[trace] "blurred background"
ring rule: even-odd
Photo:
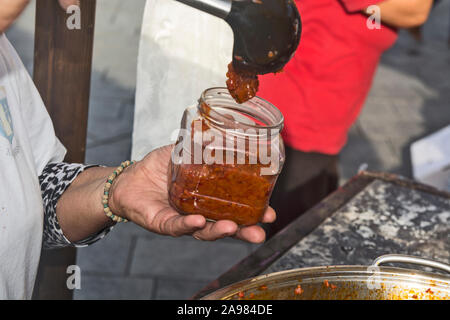
[[[429,20],[422,29],[422,40],[418,41],[409,31],[401,31],[397,44],[383,56],[369,97],[360,117],[351,130],[348,143],[341,155],[340,168],[342,184],[362,169],[395,173],[411,178],[413,174],[410,151],[412,143],[450,124],[450,1],[443,0],[434,8]],[[211,243],[202,243],[186,237],[174,239],[151,234],[131,224],[117,226],[106,239],[88,248],[78,250],[77,263],[82,271],[82,289],[75,292],[75,299],[186,299],[255,250],[258,246],[227,239]],[[137,59],[141,26],[145,0],[122,1],[118,0],[97,0],[93,66],[88,131],[86,162],[114,166],[130,158],[134,111]],[[33,66],[34,32],[34,0],[18,21],[6,34],[18,52],[31,74]]]

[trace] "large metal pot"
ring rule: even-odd
[[[441,299],[450,300],[450,276],[422,271],[393,267],[382,267],[381,264],[392,263],[408,263],[442,270],[450,274],[450,265],[420,258],[402,255],[385,255],[375,260],[371,266],[336,266],[305,268],[285,271],[264,275],[236,283],[221,289],[203,298],[209,300],[231,300],[235,299],[264,300],[291,300],[295,299],[302,300],[383,300],[416,299],[420,300]]]

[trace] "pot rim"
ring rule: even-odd
[[[376,279],[382,283],[411,284],[416,284],[426,286],[432,285],[434,287],[450,293],[450,276],[436,273],[396,267],[354,265],[337,265],[331,266],[306,267],[275,272],[243,280],[224,287],[213,292],[201,298],[201,300],[210,300],[225,299],[232,296],[238,292],[254,289],[263,285],[267,285],[292,281],[301,278],[303,283],[312,282],[323,282],[324,280],[344,282],[357,282],[361,283]]]

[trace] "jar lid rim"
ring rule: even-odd
[[[200,108],[202,102],[209,106],[207,101],[208,99],[207,95],[210,94],[215,93],[223,98],[226,97],[231,104],[235,106],[240,106],[245,105],[252,102],[257,104],[260,106],[265,104],[267,110],[275,117],[277,121],[273,123],[262,126],[257,124],[253,125],[247,123],[239,122],[244,126],[252,128],[277,129],[281,130],[284,124],[284,117],[280,110],[268,101],[258,96],[256,96],[250,100],[241,104],[237,103],[233,98],[226,87],[212,87],[202,92],[199,102],[200,102],[199,107]],[[210,113],[211,111],[215,117],[225,118],[225,117],[211,107]]]

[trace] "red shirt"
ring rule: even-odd
[[[380,29],[368,29],[367,24],[368,17],[359,12],[363,9],[381,0],[296,0],[303,24],[303,31],[299,49],[281,74],[260,76],[260,87],[259,96],[268,100],[280,109],[285,117],[285,127],[283,137],[286,144],[296,149],[307,152],[318,152],[328,154],[338,154],[346,142],[348,131],[356,119],[368,94],[376,68],[382,53],[394,44],[397,37],[396,30],[382,25]]]

